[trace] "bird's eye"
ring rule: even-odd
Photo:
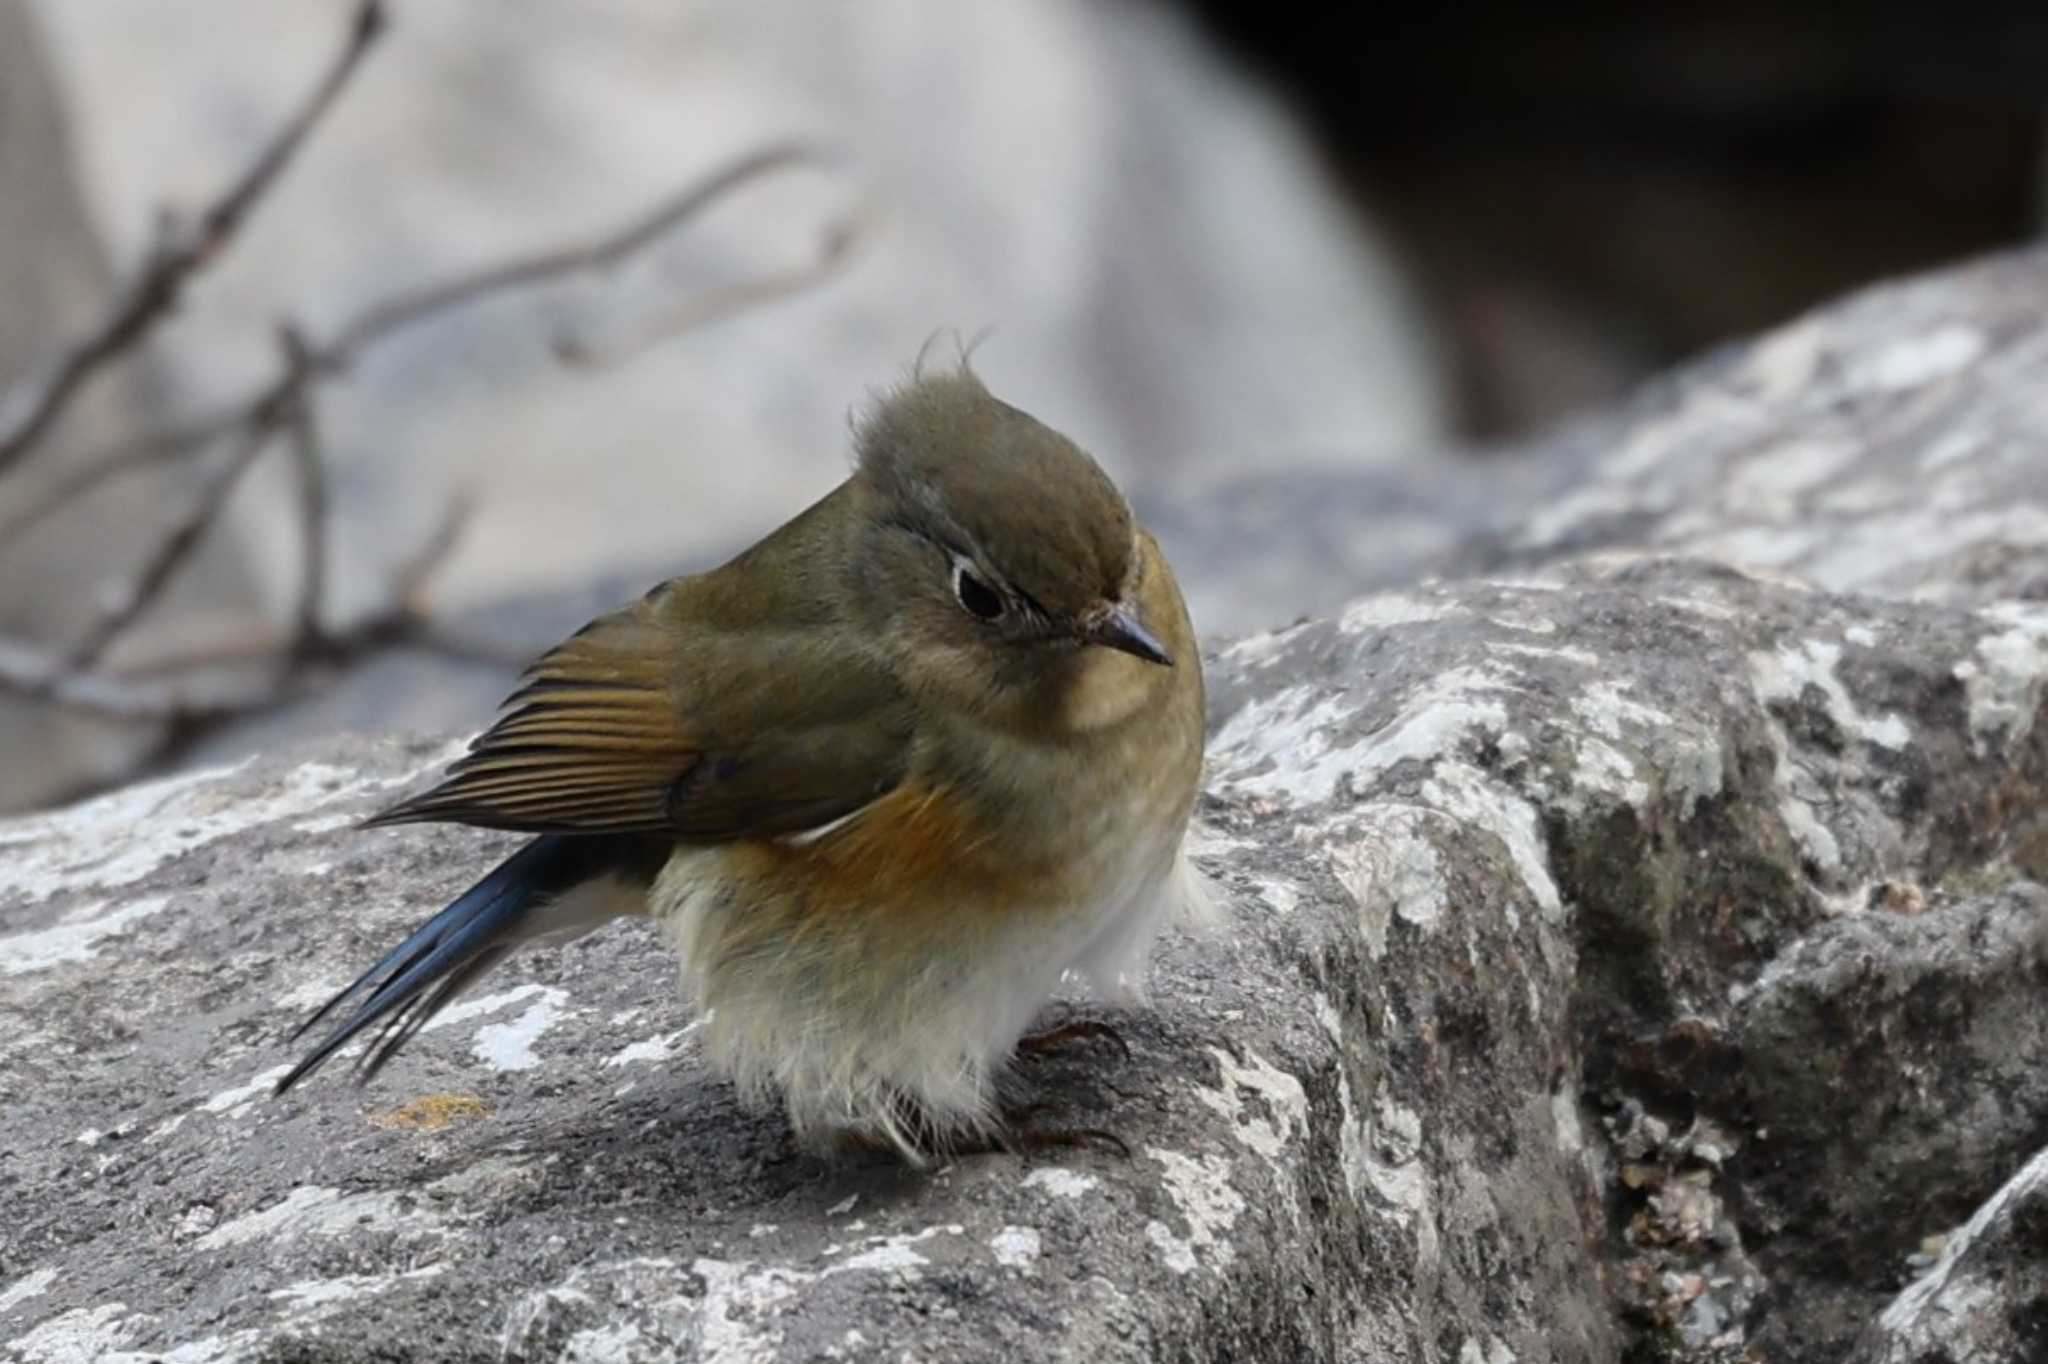
[[[963,561],[956,561],[954,572],[954,589],[961,606],[972,615],[984,621],[993,621],[1003,614],[1004,604],[1002,597],[991,587],[975,574],[970,566]]]

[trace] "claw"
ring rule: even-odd
[[[1058,1050],[1071,1043],[1099,1039],[1111,1043],[1127,1063],[1132,1057],[1130,1047],[1117,1029],[1108,1023],[1090,1019],[1077,1019],[1044,1031],[1025,1035],[1015,1044],[1019,1055],[1042,1055]]]
[[[942,1162],[950,1158],[990,1155],[1027,1156],[1041,1151],[1096,1146],[1127,1160],[1133,1155],[1130,1145],[1112,1130],[1096,1127],[1030,1127],[1028,1122],[1051,1109],[1052,1104],[1032,1103],[1007,1111],[998,1127],[935,1133],[928,1123],[918,1125],[918,1136],[913,1142],[913,1165],[924,1159]],[[850,1130],[839,1134],[841,1146],[903,1156],[908,1155],[897,1143],[875,1133]]]
[[[1025,1154],[1046,1150],[1081,1147],[1093,1144],[1105,1148],[1120,1158],[1129,1160],[1133,1153],[1127,1142],[1114,1132],[1104,1128],[1086,1127],[1063,1127],[1014,1131],[1003,1134],[1017,1154]]]
[[[948,1153],[955,1155],[981,1155],[1002,1154],[1020,1156],[1056,1149],[1068,1149],[1093,1145],[1104,1148],[1127,1160],[1133,1155],[1130,1146],[1117,1134],[1105,1128],[1089,1127],[1058,1127],[1036,1128],[1023,1125],[1032,1117],[1046,1110],[1049,1105],[1033,1104],[1018,1111],[1004,1127],[948,1146]]]

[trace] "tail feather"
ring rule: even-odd
[[[289,1040],[296,1042],[349,999],[403,972],[450,932],[502,900],[509,891],[516,891],[530,863],[537,860],[541,844],[550,840],[538,838],[502,864],[427,921],[304,1020],[291,1034]]]
[[[598,836],[545,836],[534,839],[398,944],[310,1016],[291,1035],[295,1041],[346,1004],[361,1001],[276,1084],[272,1095],[282,1095],[368,1028],[381,1025],[355,1069],[357,1083],[367,1083],[431,1019],[521,943],[563,929],[580,932],[596,926],[604,915],[571,916],[565,923],[550,923],[545,909],[581,885],[614,874],[645,883],[656,865],[644,840]]]
[[[418,992],[406,1003],[393,1008],[355,1068],[357,1084],[367,1084],[404,1045],[449,1003],[511,953],[512,944],[492,944],[449,971],[429,992]]]

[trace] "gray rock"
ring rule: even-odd
[[[1328,612],[1353,595],[1425,577],[1508,573],[1610,548],[1699,556],[1795,576],[1828,589],[1967,604],[2048,597],[2048,409],[2033,379],[2048,360],[2046,251],[2034,249],[1863,292],[1746,345],[1732,347],[1648,386],[1618,410],[1585,419],[1555,436],[1429,470],[1256,474],[1180,496],[1157,495],[1149,511],[1184,561],[1205,628],[1237,632]]]
[[[1886,1308],[1848,1356],[1850,1364],[1917,1364],[1928,1359],[1964,1364],[1993,1364],[1997,1361],[2040,1359],[2048,1352],[2048,1297],[2042,1269],[2044,1186],[2048,1186],[2048,1151],[2035,1156],[1961,1227],[1944,1238],[1937,1261]]]
[[[1612,525],[1581,547],[1496,546],[1513,570],[1359,598],[1331,617],[1224,646],[1210,660],[1213,738],[1200,858],[1226,890],[1223,931],[1166,943],[1150,1008],[1119,1018],[1135,1056],[1074,1055],[1023,1067],[1017,1083],[1075,1122],[1113,1126],[1135,1154],[961,1160],[934,1173],[809,1159],[701,1067],[665,952],[632,926],[519,959],[364,1092],[327,1081],[269,1102],[296,1017],[511,844],[455,828],[357,833],[352,821],[454,751],[447,744],[353,739],[148,785],[0,830],[0,1338],[18,1358],[998,1359],[1781,1360],[2006,1358],[2038,1348],[2042,1242],[2031,1215],[2048,1110],[2039,1009],[2048,873],[2048,606],[2033,598],[2032,484],[1996,481],[2045,434],[2014,419],[1999,438],[1935,463],[1959,499],[1973,469],[2004,507],[1902,578],[1875,569],[1841,591],[1711,558],[1629,549]],[[1975,412],[1940,365],[1902,366],[1923,383],[1859,391],[1808,412],[1786,396],[1781,445],[1807,420],[1883,432],[1914,390],[1952,425]],[[1616,427],[1596,481],[1638,440],[1677,466],[1709,445],[1710,390],[1744,362],[1727,355],[1668,385],[1696,436],[1681,442]],[[2000,262],[1950,278],[1965,321]],[[1979,366],[2028,341],[2017,324],[1985,327]],[[1649,513],[1633,522],[1645,543],[1677,533]],[[1857,300],[1880,352],[1898,340]],[[1875,489],[1855,464],[1827,484]],[[1767,465],[1720,455],[1728,478]]]
[[[1940,274],[1872,288],[1653,385],[1620,412],[1597,418],[1527,453],[1563,469],[1564,492],[1522,513],[1463,561],[1492,571],[1610,547],[1698,555],[1791,575],[1832,590],[1974,605],[2010,598],[2048,600],[2048,405],[2033,380],[2048,357],[2043,250],[2005,254]]]
[[[1725,1168],[1743,1192],[1745,1220],[1770,1240],[1758,1255],[1780,1281],[1804,1284],[1801,1320],[1788,1319],[1774,1335],[1836,1345],[1879,1312],[1925,1242],[1973,1215],[1986,1194],[2038,1146],[2048,1102],[2048,1015],[2040,1008],[2048,893],[2029,881],[1984,894],[1967,870],[1930,895],[1905,881],[1878,886],[1868,910],[1821,925],[1742,988],[1729,1028],[1742,1060],[1726,1089],[1701,1086],[1713,1110],[1747,1116],[1749,1137]]]

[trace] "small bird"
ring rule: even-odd
[[[915,373],[856,425],[854,472],[835,490],[723,567],[660,584],[632,606],[594,620],[530,666],[498,717],[437,785],[371,818],[368,826],[435,820],[539,835],[380,959],[299,1028],[353,1007],[275,1088],[284,1093],[366,1029],[382,1026],[357,1068],[366,1081],[451,999],[523,944],[565,942],[621,915],[651,915],[679,954],[684,991],[706,1015],[705,1054],[752,1101],[780,1098],[799,1142],[823,1150],[847,1141],[894,1148],[914,1164],[933,1154],[1116,1139],[1096,1129],[1035,1132],[1000,1113],[995,1088],[1014,1054],[1114,1031],[1091,1022],[1026,1035],[1062,978],[1077,977],[1111,999],[1130,998],[1162,923],[1205,902],[1185,846],[1204,751],[1204,700],[1196,640],[1173,572],[1112,481],[1074,442],[993,396],[963,362],[956,372]]]

